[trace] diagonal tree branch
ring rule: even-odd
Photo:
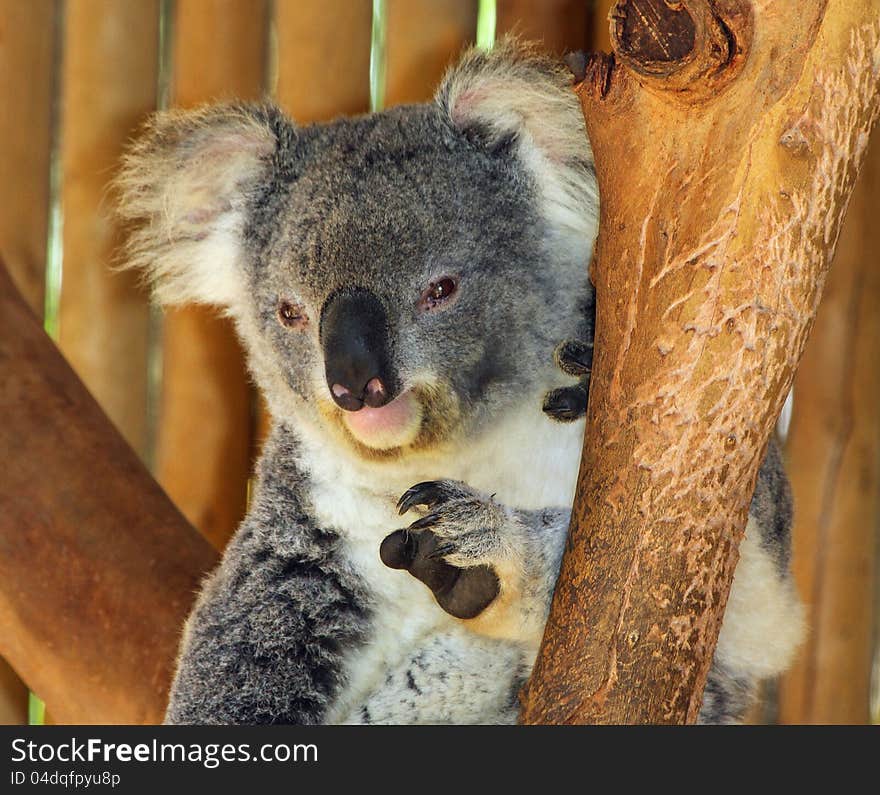
[[[203,573],[216,565],[216,553],[177,511],[92,398],[43,331],[0,263],[0,460],[3,466],[0,494],[0,652],[46,703],[55,720],[66,723],[157,723],[162,717],[182,626]]]

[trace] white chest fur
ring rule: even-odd
[[[413,520],[396,515],[395,502],[405,490],[419,481],[445,478],[461,480],[512,507],[531,509],[571,505],[582,446],[584,422],[563,426],[531,411],[512,416],[453,455],[449,454],[408,462],[357,463],[304,434],[304,465],[310,473],[312,510],[322,526],[337,530],[344,539],[349,560],[372,592],[374,621],[369,644],[358,649],[347,662],[349,686],[332,711],[330,720],[339,720],[380,683],[385,672],[398,666],[433,634],[461,632],[460,624],[441,610],[426,587],[405,572],[388,569],[379,561],[379,545],[385,536]]]

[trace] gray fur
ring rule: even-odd
[[[750,512],[761,531],[761,541],[768,553],[773,556],[781,577],[785,577],[789,570],[791,546],[791,528],[793,520],[793,504],[790,486],[785,470],[779,445],[774,435],[769,444],[766,455],[760,470],[750,508]]]
[[[516,693],[533,664],[563,550],[580,454],[594,313],[593,294],[585,276],[595,237],[598,214],[595,173],[580,108],[562,67],[510,41],[488,54],[473,50],[447,75],[435,102],[299,129],[272,105],[231,105],[158,115],[129,155],[120,180],[122,214],[137,223],[130,250],[131,266],[144,269],[162,303],[213,302],[234,319],[254,377],[268,401],[275,425],[262,457],[254,503],[216,572],[207,580],[186,629],[167,718],[169,723],[510,722],[516,718]],[[322,309],[338,291],[367,290],[381,306],[395,389],[417,396],[418,433],[399,444],[369,447],[354,437],[328,391],[321,342]],[[477,618],[457,619],[442,610],[429,590],[407,572],[383,567],[379,546],[396,525],[395,501],[414,482],[441,480],[451,495],[419,533],[433,533],[440,547],[435,559],[453,567],[491,566],[501,593]],[[763,553],[783,562],[788,544],[782,478],[771,454],[752,507],[761,527]],[[713,675],[707,719],[727,719],[735,688],[754,674],[746,657],[730,675]],[[459,280],[455,301],[426,312],[419,296],[444,274]],[[568,346],[555,365],[553,351],[561,340],[581,341]]]
[[[293,434],[280,424],[268,441],[259,466],[257,490],[249,514],[229,546],[219,569],[208,579],[185,630],[185,653],[178,668],[166,719],[169,723],[230,724],[276,723],[319,724],[337,688],[344,684],[340,647],[360,642],[368,631],[370,615],[369,595],[341,553],[338,534],[313,526],[299,494],[305,483],[295,464],[297,454]]]

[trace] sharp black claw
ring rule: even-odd
[[[566,387],[556,389],[547,394],[542,407],[544,412],[553,419],[565,422],[569,422],[579,419],[585,415],[587,408],[587,393],[583,387],[578,386]]]
[[[438,481],[425,481],[413,486],[404,493],[397,502],[398,515],[402,515],[416,505],[423,505],[431,507],[442,499],[442,487]]]
[[[579,377],[590,374],[592,366],[593,354],[593,345],[574,340],[569,340],[561,343],[554,352],[554,357],[558,367],[566,374]]]
[[[455,550],[454,544],[448,542],[446,543],[437,545],[433,551],[426,556],[430,559],[441,559]]]
[[[436,513],[430,513],[425,516],[413,522],[408,528],[412,530],[418,530],[426,528],[437,523],[440,518],[440,514]]]

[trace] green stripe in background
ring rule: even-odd
[[[46,256],[45,265],[43,326],[47,334],[57,343],[59,331],[59,312],[63,273],[63,229],[61,137],[62,79],[63,50],[65,23],[65,7],[63,3],[55,3],[52,36],[53,53],[50,121],[49,184],[49,215],[47,225]],[[43,725],[45,721],[45,704],[35,693],[28,692],[28,724],[33,725]]]
[[[490,50],[494,44],[496,36],[496,14],[497,0],[479,0],[476,39],[476,45],[482,49]]]
[[[385,92],[386,61],[386,27],[387,21],[385,0],[373,0],[372,7],[372,19],[369,84],[370,94],[370,108],[372,112],[380,111],[384,108]]]
[[[45,703],[32,692],[29,693],[28,712],[28,721],[29,725],[43,725],[45,721]]]

